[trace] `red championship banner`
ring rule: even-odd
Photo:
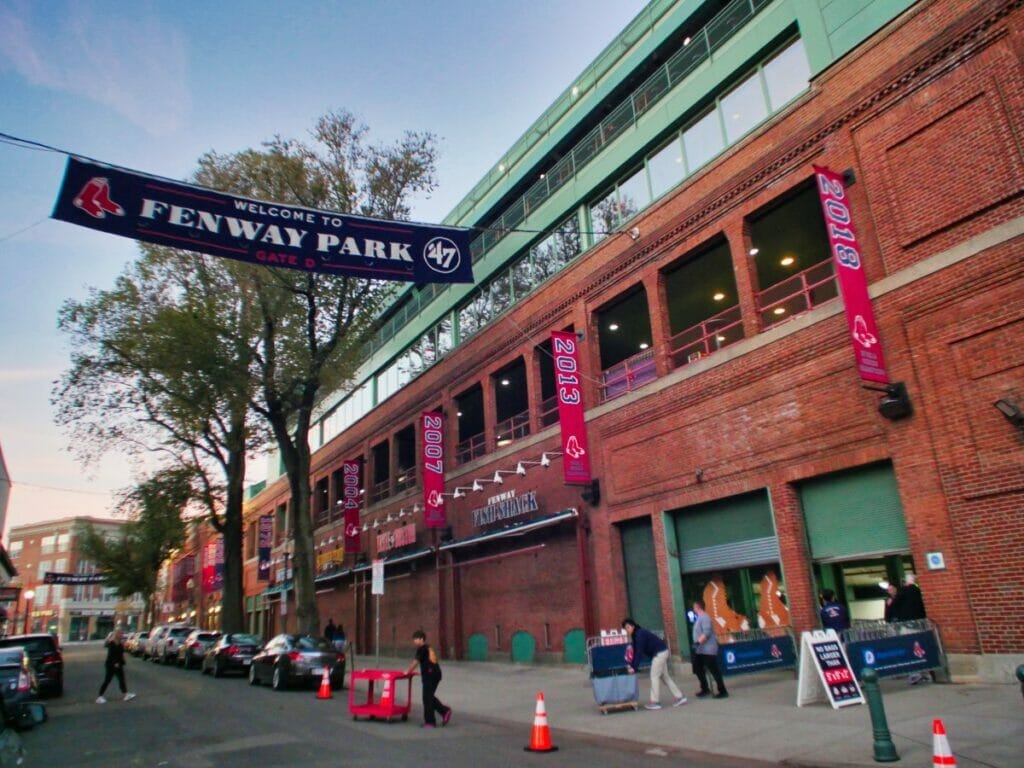
[[[443,415],[439,412],[423,412],[421,416],[422,436],[422,453],[424,508],[424,520],[426,527],[437,528],[446,527],[446,513],[443,493],[445,481],[443,454]]]
[[[205,545],[203,549],[202,580],[202,589],[204,594],[212,593],[215,589],[216,541],[211,539]]]
[[[555,332],[551,335],[562,442],[564,482],[570,484],[586,484],[591,482],[591,477],[580,373],[579,372],[578,339],[574,332]]]
[[[889,383],[878,329],[869,295],[858,241],[842,177],[829,169],[814,166],[830,244],[859,375],[865,381],[885,384]]]
[[[343,483],[344,539],[344,552],[349,553],[359,553],[362,549],[362,545],[359,521],[362,480],[362,459],[347,460],[342,463]]]

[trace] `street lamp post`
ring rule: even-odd
[[[23,634],[29,634],[30,629],[31,603],[35,596],[35,591],[30,589],[24,593],[25,605],[25,614],[23,626]]]

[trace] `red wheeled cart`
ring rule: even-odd
[[[411,692],[412,680],[416,673],[410,674],[403,670],[352,670],[349,692],[349,711],[355,721],[360,715],[372,719],[381,719],[390,722],[395,718],[399,718],[403,721],[407,721],[411,706]],[[399,703],[397,693],[399,687],[398,683],[403,680],[409,681],[405,691],[404,703]],[[367,681],[365,700],[358,701],[357,681]]]

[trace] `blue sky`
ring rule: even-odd
[[[0,0],[0,132],[45,143],[102,161],[172,178],[190,177],[198,157],[209,149],[224,153],[255,147],[275,135],[305,139],[317,116],[341,107],[354,112],[369,126],[371,141],[394,141],[406,130],[431,131],[440,137],[439,189],[414,205],[413,219],[439,222],[529,126],[644,6],[643,0],[522,0],[516,4],[491,0],[341,0],[287,4],[262,0],[148,2]],[[85,469],[67,452],[68,437],[54,425],[49,399],[52,382],[68,364],[68,348],[56,328],[57,310],[66,299],[86,297],[89,287],[105,289],[136,253],[135,243],[48,219],[65,164],[65,156],[0,144],[0,442],[14,486],[8,511],[8,526],[78,514],[108,515],[111,491],[132,483],[132,472],[123,457],[113,456]]]

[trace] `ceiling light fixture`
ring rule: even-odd
[[[609,330],[613,331],[617,331],[620,327],[618,323],[613,322],[608,325]]]
[[[759,249],[756,247],[751,247],[749,250],[749,255],[751,256],[755,256],[759,253]]]
[[[713,296],[713,300],[717,301],[721,301],[725,299],[725,294],[722,292],[716,292]]]
[[[781,307],[777,307],[772,311],[776,315],[781,315],[785,313],[786,312],[785,308]]]
[[[782,258],[780,262],[781,266],[788,266],[792,265],[795,261],[794,257],[790,256],[785,256],[787,257]]]
[[[501,385],[504,386],[509,386],[510,382],[510,380],[506,378],[504,378],[500,380]]]
[[[646,342],[642,342],[638,345],[641,350],[645,350],[649,348],[649,344]]]

